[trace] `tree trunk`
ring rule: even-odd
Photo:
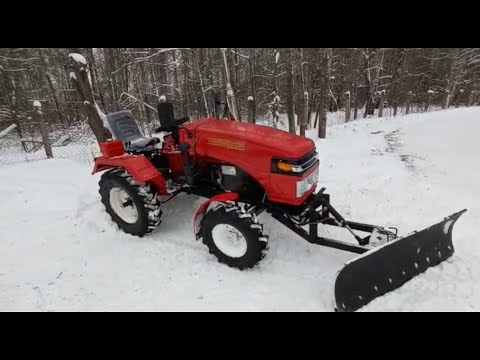
[[[308,110],[307,123],[307,127],[310,128],[311,128],[311,121],[312,113],[315,107],[316,103],[316,98],[317,96],[315,92],[313,95],[313,98],[311,102],[309,102]]]
[[[35,102],[34,101],[35,113],[35,119],[38,124],[39,124],[40,132],[45,151],[47,158],[53,158],[53,154],[51,146],[49,139],[48,129],[44,120],[43,114],[41,109],[41,105],[39,101]]]
[[[110,95],[110,106],[113,111],[117,111],[119,108],[118,104],[119,96],[118,87],[116,78],[116,74],[113,74],[113,71],[115,71],[115,57],[113,53],[113,48],[104,48],[105,63],[106,71],[106,78],[109,85]]]
[[[254,98],[253,96],[249,96],[247,100],[248,104],[248,122],[251,123],[255,123],[255,103]]]
[[[325,104],[324,102],[322,107],[322,103],[319,107],[319,138],[326,138],[327,117],[327,114],[325,108]]]
[[[207,116],[210,116],[210,114],[206,97],[206,93],[204,88],[201,70],[200,67],[200,61],[196,54],[196,53],[193,54],[196,65],[196,67],[197,71],[199,80],[201,92],[202,92],[202,98],[205,112],[203,113]]]
[[[380,119],[383,115],[384,104],[385,98],[385,91],[384,89],[381,93],[379,108],[378,116]]]
[[[367,100],[365,106],[364,114],[363,118],[367,118],[368,115],[372,115],[374,112],[373,85],[371,80],[370,59],[371,54],[367,55],[369,56],[365,55],[367,57],[366,62],[366,67],[364,71],[364,75],[365,79],[367,94]]]
[[[16,128],[19,138],[22,139],[23,137],[23,129],[21,128],[18,113],[19,115],[19,108],[17,98],[18,100],[18,91],[16,83],[13,75],[8,75],[6,71],[4,71],[3,67],[0,67],[0,71],[3,72],[4,85],[7,95],[7,100],[10,110],[12,121],[16,126]],[[24,151],[27,151],[26,143],[22,141],[22,146]]]
[[[105,128],[102,120],[97,110],[93,94],[87,73],[86,64],[79,63],[70,58],[72,66],[74,70],[74,77],[72,73],[72,80],[81,98],[86,109],[90,126],[98,142],[104,142],[112,136],[109,130]]]
[[[358,117],[358,93],[356,89],[355,93],[354,110],[354,119],[355,121]]]
[[[345,116],[345,122],[349,122],[350,121],[351,113],[351,100],[350,93],[349,91],[344,95],[346,95],[346,99]]]
[[[249,117],[249,123],[251,118],[251,120],[252,124],[256,122],[256,96],[255,75],[255,49],[251,47],[250,51],[249,62],[249,69],[250,89],[251,95],[249,95],[253,97],[253,104],[249,104],[249,110],[251,106],[252,113],[250,118],[250,116]]]
[[[289,128],[289,132],[295,134],[296,132],[295,124],[294,107],[294,85],[293,72],[292,49],[287,47],[284,51],[285,51],[285,67],[287,79],[287,108]]]
[[[38,49],[39,56],[41,59],[46,79],[54,100],[57,116],[61,124],[65,126],[66,124],[62,111],[60,104],[55,87],[54,88],[53,82],[51,78],[50,71],[44,52],[40,49]]]
[[[427,95],[425,104],[424,108],[424,112],[428,112],[430,104],[431,99],[431,95],[430,92],[427,92]]]
[[[239,93],[238,88],[237,77],[237,73],[235,64],[233,60],[231,52],[231,48],[227,48],[226,56],[228,65],[228,69],[230,77],[230,82],[233,93],[234,91],[235,97],[231,100],[235,101],[235,105],[236,111],[237,121],[241,121],[241,117],[239,103],[239,99],[238,95]],[[233,109],[233,107],[230,108]]]
[[[445,107],[447,110],[450,106],[453,98],[455,97],[456,93],[456,85],[454,82],[454,84],[451,91],[450,90],[447,94],[445,105]]]
[[[407,92],[406,105],[406,114],[408,115],[410,113],[411,107],[411,102],[413,95],[410,91],[408,94]]]
[[[322,105],[320,101],[319,100],[317,107],[317,109],[314,122],[314,128],[318,127],[317,126],[318,120],[319,118]]]
[[[473,105],[475,100],[475,91],[472,90],[469,96],[468,105],[469,107]]]
[[[300,136],[305,137],[306,126],[305,115],[305,103],[304,92],[305,92],[303,84],[301,68],[301,63],[296,75],[297,81],[297,101],[296,105],[297,115],[297,122],[300,128]]]
[[[321,60],[321,77],[320,92],[319,117],[318,138],[326,138],[327,116],[326,110],[327,104],[329,84],[329,63],[331,59],[332,51],[331,47],[328,49],[323,49],[320,56]]]
[[[97,80],[98,78],[97,71],[95,63],[95,59],[93,51],[93,48],[88,48],[90,60],[89,64],[90,72],[92,83],[93,92],[97,94],[99,97],[103,107],[105,107],[105,105],[103,95],[100,87]]]

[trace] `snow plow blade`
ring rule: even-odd
[[[463,210],[446,218],[442,221],[421,231],[412,233],[406,237],[400,238],[368,251],[349,262],[339,271],[335,283],[335,299],[337,312],[352,312],[357,310],[377,298],[400,287],[412,278],[441,263],[453,255],[454,251],[452,240],[452,231],[455,223],[466,210]]]

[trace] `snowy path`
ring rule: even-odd
[[[101,206],[97,193],[97,176],[90,176],[91,168],[73,161],[58,159],[0,168],[0,311],[149,311],[332,311],[332,292],[335,275],[345,262],[356,255],[309,244],[266,216],[261,217],[271,238],[269,255],[257,269],[241,272],[221,266],[192,235],[191,217],[200,198],[183,196],[165,205],[163,223],[156,233],[141,240],[122,233],[113,226]],[[476,138],[480,130],[480,108],[468,108],[388,119],[363,120],[329,128],[328,141],[317,141],[321,159],[320,182],[332,196],[332,202],[345,216],[355,220],[399,227],[402,235],[426,227],[463,208],[469,209],[457,223],[453,232],[456,254],[446,262],[411,281],[396,291],[374,301],[360,311],[480,311],[480,292],[477,285],[480,279],[480,246],[473,231],[480,227],[480,187],[479,143]]]

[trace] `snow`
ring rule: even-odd
[[[77,79],[75,72],[70,72],[69,75],[70,79],[78,80]]]
[[[247,100],[250,101],[254,101],[254,97],[252,96],[248,96]]]
[[[76,53],[73,53],[69,54],[69,57],[73,59],[75,62],[86,66],[87,62],[84,56],[80,54]]]
[[[332,289],[336,274],[345,263],[358,255],[309,244],[265,214],[258,216],[270,237],[268,255],[257,268],[242,272],[219,264],[202,243],[195,240],[191,225],[193,212],[203,199],[189,195],[181,195],[164,206],[163,222],[155,233],[141,239],[122,233],[109,219],[100,203],[97,187],[99,175],[91,175],[91,165],[63,158],[0,167],[0,223],[0,311],[332,311]],[[398,227],[401,235],[425,228],[464,208],[469,209],[457,222],[453,231],[455,253],[453,257],[412,280],[399,289],[377,299],[358,311],[480,311],[480,246],[476,234],[480,224],[479,188],[480,172],[476,166],[480,145],[476,138],[480,128],[480,106],[390,118],[359,120],[328,127],[327,139],[316,139],[314,129],[307,132],[317,144],[321,165],[318,184],[327,187],[333,205],[348,219]],[[325,235],[350,237],[340,229],[323,230]]]
[[[113,133],[112,131],[106,115],[105,114],[100,108],[96,102],[95,103],[95,107],[103,123],[103,126],[111,132],[113,137]]]
[[[33,101],[33,106],[37,108],[41,108],[42,105],[41,105],[40,101]]]

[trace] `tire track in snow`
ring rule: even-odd
[[[404,146],[400,139],[404,134],[400,132],[400,129],[396,129],[384,135],[384,139],[386,140],[386,145],[385,152],[397,155],[398,154],[400,161],[405,165],[406,169],[415,174],[419,174],[419,170],[415,163],[415,160],[426,160],[422,158],[414,155],[406,154],[401,153]],[[385,155],[382,151],[376,149],[371,151],[371,155]],[[375,135],[383,133],[383,131],[370,132]]]

